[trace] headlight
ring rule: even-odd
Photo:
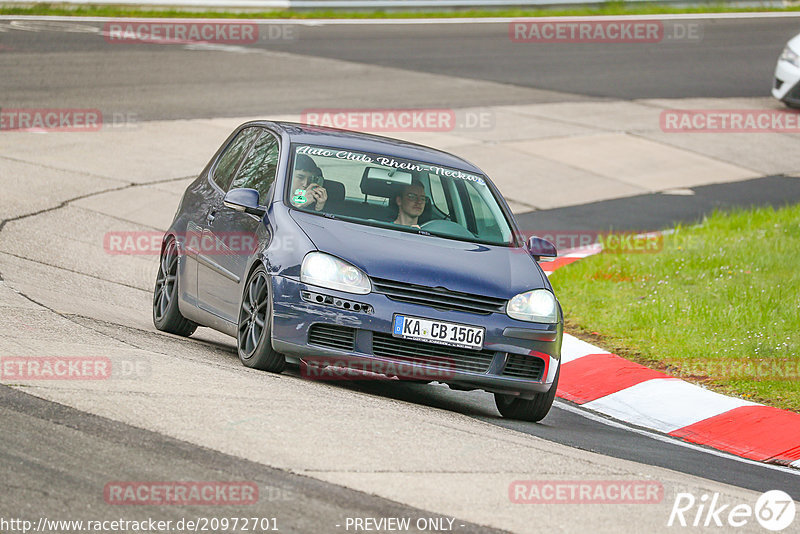
[[[368,294],[371,290],[371,283],[368,277],[359,269],[333,256],[319,252],[313,252],[306,255],[301,266],[301,281],[305,283],[356,294]]]
[[[519,294],[509,300],[506,309],[508,316],[512,318],[524,321],[553,324],[558,322],[558,309],[557,302],[553,294],[549,291],[545,289],[538,289]]]
[[[789,62],[795,66],[800,67],[800,56],[787,45],[784,49],[780,57],[780,60]]]

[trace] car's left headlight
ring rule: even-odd
[[[367,275],[356,267],[331,255],[320,252],[312,252],[306,255],[302,263],[300,276],[301,282],[346,292],[360,294],[368,294],[371,290],[371,283]]]
[[[784,49],[780,57],[780,60],[789,62],[790,63],[797,67],[800,67],[800,55],[793,50],[787,45]]]
[[[538,289],[519,294],[509,300],[506,307],[506,311],[509,317],[524,321],[553,324],[558,322],[558,307],[556,299],[552,293],[545,289]]]

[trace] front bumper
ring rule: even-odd
[[[800,105],[800,68],[792,64],[787,61],[779,60],[776,67],[772,91],[772,95],[776,98],[789,104]]]
[[[272,344],[275,349],[287,355],[289,360],[344,361],[360,369],[372,370],[415,369],[413,376],[444,382],[457,389],[478,389],[528,398],[549,391],[559,365],[563,325],[546,325],[513,320],[501,312],[485,315],[456,311],[446,311],[422,305],[395,301],[380,293],[356,295],[308,285],[286,277],[273,276],[273,302]],[[392,320],[395,313],[485,327],[484,350],[453,349],[428,343],[412,342],[392,337]],[[345,343],[338,337],[342,331]]]

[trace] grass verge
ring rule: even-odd
[[[721,392],[800,413],[800,205],[780,209],[762,208],[711,214],[697,227],[679,227],[664,237],[662,249],[656,253],[626,254],[603,253],[572,264],[556,271],[550,279],[566,314],[567,330],[616,354]]]
[[[766,4],[747,7],[726,5],[723,1],[694,6],[679,6],[652,4],[642,5],[611,1],[595,7],[517,9],[457,9],[442,11],[375,10],[369,11],[317,10],[280,10],[258,11],[235,9],[216,11],[212,10],[176,9],[165,8],[161,9],[98,5],[72,6],[65,4],[40,4],[33,6],[0,5],[0,15],[28,15],[118,17],[217,18],[290,19],[370,19],[393,18],[485,18],[495,17],[516,18],[530,17],[606,15],[610,16],[693,13],[766,12],[785,12],[800,11],[800,6],[777,7]]]

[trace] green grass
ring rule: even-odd
[[[776,210],[765,208],[711,214],[700,226],[676,228],[674,233],[664,236],[663,249],[655,253],[626,254],[604,253],[571,264],[552,274],[551,281],[564,309],[568,331],[629,359],[722,392],[800,413],[800,205]]]
[[[617,1],[612,1],[593,7],[586,7],[538,9],[463,9],[440,11],[375,10],[353,11],[331,10],[274,10],[268,11],[236,10],[210,11],[187,9],[169,9],[137,8],[125,6],[72,6],[56,3],[22,7],[12,5],[0,6],[0,15],[49,15],[72,16],[124,17],[236,18],[293,19],[318,18],[432,18],[473,17],[525,17],[650,14],[747,12],[778,11],[800,11],[800,6],[780,7],[756,4],[752,7],[730,6],[722,2],[711,2],[705,5],[680,7],[658,4],[632,5]]]

